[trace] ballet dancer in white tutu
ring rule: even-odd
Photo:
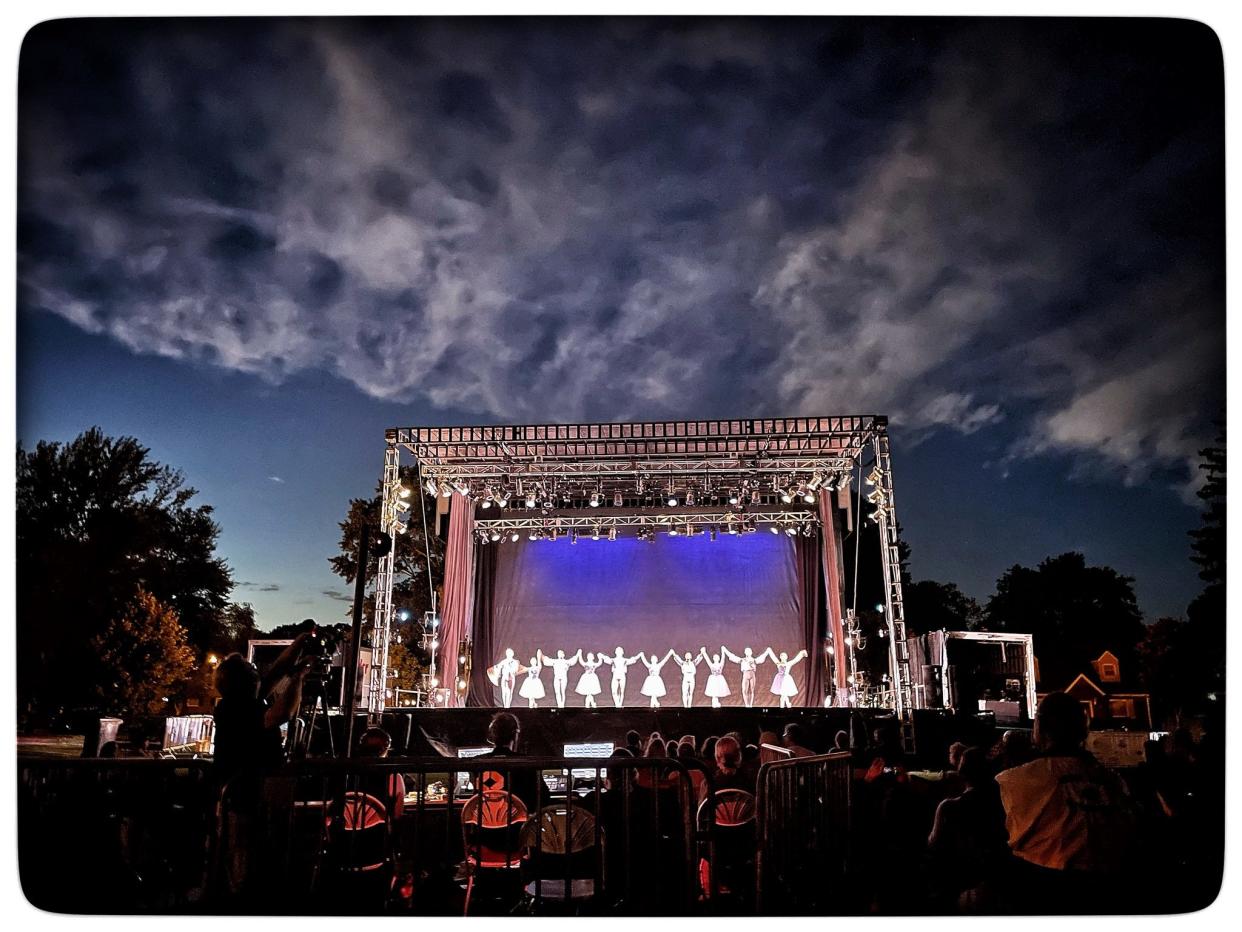
[[[532,657],[526,671],[527,675],[519,690],[519,696],[527,699],[529,708],[537,708],[537,700],[545,698],[545,689],[541,681],[542,666],[537,657]]]
[[[549,657],[541,649],[537,651],[537,658],[542,665],[550,666],[553,672],[553,687],[556,704],[560,709],[565,707],[568,676],[569,667],[578,664],[580,657],[580,652],[574,657],[566,658],[563,650],[558,650],[555,658]]]
[[[742,656],[735,655],[722,644],[721,653],[731,661],[739,665],[742,677],[741,682],[741,690],[744,706],[749,708],[754,706],[757,664],[764,662],[766,652],[756,658],[749,646],[745,648]]]
[[[730,691],[723,675],[725,661],[719,654],[708,657],[705,647],[701,647],[700,655],[707,663],[710,674],[705,687],[705,694],[711,698],[711,704],[713,708],[721,708],[720,698],[730,696]]]
[[[675,651],[671,648],[663,658],[657,661],[654,652],[649,660],[642,651],[638,655],[647,669],[648,674],[640,691],[643,695],[650,697],[650,707],[659,708],[659,699],[666,695],[667,690],[661,676],[661,670],[671,657],[675,657]]]
[[[777,666],[770,692],[779,696],[779,708],[791,708],[791,698],[798,694],[799,688],[791,673],[792,668],[809,654],[804,648],[791,660],[786,652],[782,651],[778,658],[769,647],[764,654],[771,657]]]
[[[612,669],[611,686],[611,692],[615,707],[619,709],[623,706],[628,667],[638,661],[639,655],[626,659],[622,648],[618,645],[613,656],[609,657],[602,652],[598,655],[601,662],[610,665]]]
[[[682,658],[674,657],[682,673],[681,695],[683,707],[688,708],[692,707],[697,665],[702,662],[704,656],[694,657],[687,650]]]
[[[584,659],[579,648],[576,657],[577,661],[583,666],[584,670],[574,690],[585,698],[585,708],[597,708],[595,697],[602,691],[596,671],[601,664],[601,660],[597,659],[595,653],[588,653]]]
[[[526,670],[516,659],[512,648],[507,648],[504,657],[486,671],[489,680],[495,685],[499,685],[501,689],[503,706],[508,709],[511,705],[517,675]]]

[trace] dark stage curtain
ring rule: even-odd
[[[496,546],[474,547],[475,559],[472,640],[472,664],[469,690],[466,705],[477,707],[494,705],[492,699],[493,687],[485,672],[491,661],[485,659],[495,656],[493,637],[494,590],[497,556],[500,548]]]
[[[795,558],[798,587],[798,600],[803,622],[805,645],[808,655],[796,672],[805,671],[805,685],[799,695],[800,704],[806,706],[821,706],[824,699],[824,627],[821,597],[822,585],[822,574],[819,537],[806,537],[799,535],[795,540]]]

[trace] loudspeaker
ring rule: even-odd
[[[922,680],[924,687],[924,693],[925,707],[933,709],[939,709],[944,707],[944,692],[942,678],[942,670],[939,665],[925,664],[922,667]]]

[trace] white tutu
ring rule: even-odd
[[[591,695],[592,696],[600,694],[601,690],[600,682],[596,673],[588,671],[582,674],[575,689],[578,694],[585,696]]]
[[[778,672],[774,678],[772,684],[770,691],[774,694],[779,696],[792,697],[797,695],[799,690],[797,685],[792,675],[785,672]]]
[[[645,680],[640,692],[644,696],[660,698],[666,695],[666,687],[661,677],[657,674],[649,674]]]
[[[543,699],[546,695],[544,687],[539,677],[528,675],[522,684],[519,690],[520,697],[528,699]]]
[[[705,689],[705,695],[709,697],[719,698],[729,696],[730,691],[726,681],[722,674],[713,674],[708,677]]]

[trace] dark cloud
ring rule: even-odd
[[[325,589],[320,593],[324,596],[333,600],[352,604],[353,598],[337,590],[331,589]]]
[[[36,27],[24,46],[20,72],[19,300],[143,352],[196,360],[278,381],[308,369],[333,372],[371,396],[523,421],[762,413],[886,412],[909,433],[994,430],[1009,459],[1057,453],[1132,483],[1172,473],[1192,481],[1190,463],[1223,406],[1223,88],[1219,45],[1206,27],[1177,21],[798,21],[384,22],[59,22]]]
[[[245,581],[234,583],[234,589],[239,589],[252,590],[262,592],[277,592],[281,591],[281,587],[277,584],[273,583],[261,583]]]

